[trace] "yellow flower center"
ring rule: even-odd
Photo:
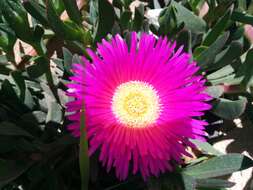
[[[138,81],[131,81],[122,84],[117,87],[114,93],[112,100],[112,110],[117,119],[123,124],[130,127],[145,127],[155,122],[159,116],[160,110],[159,98],[155,89],[149,84],[144,82]]]

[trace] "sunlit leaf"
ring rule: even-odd
[[[183,173],[194,177],[198,179],[203,179],[220,176],[232,173],[232,172],[239,171],[246,169],[253,166],[253,161],[249,158],[241,154],[237,154],[235,153],[233,154],[229,154],[216,157],[210,159],[194,166],[189,167],[185,169]]]
[[[212,110],[213,113],[218,116],[225,119],[234,119],[239,117],[245,111],[247,100],[248,99],[244,98],[237,100],[234,101],[222,98],[220,98],[218,102],[214,106]]]

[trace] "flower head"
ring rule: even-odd
[[[145,179],[151,175],[157,176],[161,173],[173,169],[173,162],[181,163],[181,157],[188,154],[185,150],[187,146],[194,147],[189,138],[204,140],[204,127],[208,123],[194,118],[203,115],[203,111],[210,109],[210,105],[204,102],[211,98],[204,92],[205,80],[200,76],[194,76],[199,69],[195,62],[190,62],[190,55],[182,51],[182,47],[175,51],[176,43],[171,43],[165,38],[156,39],[153,35],[143,33],[138,41],[136,33],[132,33],[130,48],[127,44],[118,34],[109,42],[104,40],[98,45],[97,54],[91,50],[87,50],[92,60],[91,62],[84,58],[84,64],[77,64],[73,65],[74,76],[72,77],[73,83],[68,85],[71,90],[68,94],[76,99],[67,104],[67,110],[75,113],[68,117],[74,122],[68,127],[76,137],[80,135],[79,119],[83,101],[85,107],[86,123],[89,142],[89,155],[100,149],[99,159],[109,172],[113,166],[115,168],[117,177],[122,180],[126,179],[130,168],[135,173],[140,172]]]

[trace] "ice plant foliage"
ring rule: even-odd
[[[69,89],[68,95],[76,98],[67,104],[67,110],[74,113],[68,118],[74,122],[68,126],[75,136],[80,136],[80,111],[84,102],[85,107],[87,134],[89,141],[89,155],[93,154],[96,150],[100,150],[99,159],[109,172],[113,166],[115,168],[117,177],[121,180],[127,179],[130,168],[135,173],[140,172],[145,179],[151,175],[157,176],[161,173],[172,170],[175,163],[181,163],[182,155],[187,155],[186,146],[194,147],[189,138],[203,140],[205,135],[204,128],[207,122],[196,119],[202,116],[204,111],[210,109],[210,105],[204,102],[211,98],[205,93],[204,78],[195,75],[199,68],[196,63],[190,61],[190,55],[183,52],[183,48],[175,49],[176,43],[171,43],[165,38],[156,39],[153,35],[143,33],[138,41],[137,34],[132,32],[130,46],[117,34],[110,42],[103,40],[98,46],[96,54],[91,49],[87,49],[92,61],[83,58],[84,64],[73,64],[74,77],[72,77],[73,83],[68,85]]]

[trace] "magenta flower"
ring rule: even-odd
[[[136,33],[132,33],[129,50],[127,44],[118,34],[109,42],[104,40],[98,45],[97,54],[91,50],[87,50],[92,59],[92,63],[83,57],[84,64],[75,64],[73,70],[75,75],[71,78],[74,82],[68,85],[69,89],[68,95],[76,99],[67,104],[67,111],[75,113],[68,117],[74,122],[68,127],[76,137],[80,135],[79,119],[83,100],[85,104],[85,109],[87,133],[89,141],[89,155],[100,149],[99,159],[109,172],[114,166],[118,178],[122,180],[126,179],[130,168],[134,175],[139,171],[145,179],[151,175],[157,176],[161,173],[172,170],[174,162],[181,163],[182,155],[189,155],[185,150],[187,146],[194,147],[188,138],[203,140],[205,135],[204,128],[207,123],[196,118],[203,115],[203,111],[210,109],[210,105],[204,102],[211,99],[204,91],[205,80],[200,76],[193,76],[199,69],[196,63],[190,61],[190,55],[182,52],[183,48],[175,49],[177,43],[171,43],[165,38],[156,39],[153,35],[143,33],[138,41]]]

